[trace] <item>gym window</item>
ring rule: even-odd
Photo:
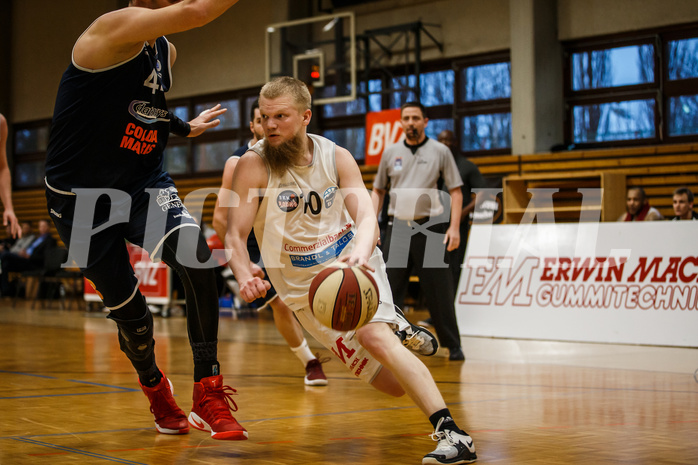
[[[584,147],[644,144],[673,143],[698,140],[698,26],[694,25],[668,30],[645,31],[639,34],[617,36],[564,43],[565,61],[566,143]]]
[[[46,151],[48,144],[49,129],[50,121],[44,120],[38,122],[22,124],[17,124],[13,127],[14,131],[14,167],[12,175],[13,187],[22,188],[44,186],[45,166]]]
[[[454,60],[424,63],[419,84],[420,100],[427,108],[429,120],[426,130],[427,137],[434,138],[445,129],[451,130],[456,134],[462,150],[470,156],[511,153],[511,70],[508,51],[485,55]],[[320,106],[320,133],[348,149],[361,164],[365,158],[365,116],[367,112],[400,107],[405,102],[417,99],[415,89],[417,85],[416,74],[396,74],[400,71],[396,68],[387,73],[379,73],[359,83],[359,98],[352,102],[328,104]],[[322,97],[336,96],[336,87],[330,82],[325,86],[315,90]]]
[[[458,127],[459,143],[462,151],[472,156],[477,155],[506,154],[511,152],[512,138],[511,97],[511,64],[508,52],[467,58],[455,63],[458,95],[456,109]]]

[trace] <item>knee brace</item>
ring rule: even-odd
[[[145,315],[137,319],[125,319],[119,318],[121,309],[113,311],[109,314],[108,318],[116,322],[119,332],[119,341],[121,349],[131,361],[136,369],[140,371],[144,371],[149,369],[155,364],[154,355],[153,322],[152,315],[146,306]]]

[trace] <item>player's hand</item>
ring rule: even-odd
[[[266,281],[256,276],[240,284],[240,292],[241,296],[246,302],[250,303],[258,298],[266,296],[267,290],[271,289],[271,284],[267,281]]]
[[[364,257],[352,255],[341,257],[337,261],[341,263],[345,263],[350,266],[360,266],[372,272],[375,272],[375,269],[369,265],[368,260]]]
[[[22,238],[22,233],[21,228],[15,214],[13,210],[4,209],[6,210],[3,213],[3,225],[6,226],[10,223],[11,229],[10,227],[11,236],[14,238]]]
[[[250,266],[251,270],[253,276],[263,279],[265,278],[265,273],[263,269],[260,266],[253,262],[250,262]]]
[[[221,108],[221,104],[217,104],[216,106],[202,111],[198,116],[189,122],[190,128],[190,134],[186,137],[196,137],[209,129],[217,126],[220,124],[220,120],[214,119],[227,111],[227,108]]]

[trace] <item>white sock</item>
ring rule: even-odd
[[[296,347],[295,348],[291,347],[291,351],[296,355],[303,364],[304,368],[308,363],[308,362],[316,358],[310,350],[310,349],[305,338],[304,339],[300,346]]]

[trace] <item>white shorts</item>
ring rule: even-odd
[[[357,377],[370,384],[383,366],[372,357],[364,347],[359,344],[355,337],[355,331],[342,332],[331,329],[319,323],[310,310],[306,295],[304,304],[300,304],[296,306],[295,314],[301,324],[314,338],[328,349]],[[386,267],[380,250],[376,248],[369,262],[370,266],[376,270],[373,275],[378,287],[380,302],[376,313],[370,323],[382,322],[390,325],[394,330],[405,329],[406,324],[401,322],[397,317],[392,298],[392,294],[386,272]]]

